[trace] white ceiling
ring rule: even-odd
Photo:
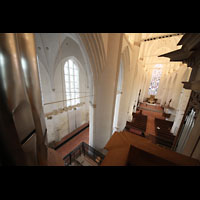
[[[129,41],[133,44],[135,39],[136,35],[141,34],[141,40],[140,38],[141,43],[140,50],[139,59],[141,59],[146,68],[151,68],[157,64],[163,64],[163,67],[171,68],[175,65],[181,64],[179,63],[181,62],[173,63],[175,62],[170,62],[169,58],[162,57],[158,57],[159,55],[167,53],[181,48],[181,46],[177,46],[178,42],[179,42],[183,35],[175,35],[177,33],[126,33],[126,35]],[[159,38],[159,37],[166,36],[168,35],[173,35],[172,37]],[[145,39],[155,38],[157,39],[152,40],[144,41]]]

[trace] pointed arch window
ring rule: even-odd
[[[80,103],[80,93],[79,76],[79,68],[77,64],[73,59],[70,59],[65,63],[64,68],[64,75],[65,83],[66,101],[67,106],[72,106],[77,104]]]
[[[149,95],[156,95],[158,90],[160,80],[162,72],[162,66],[161,64],[157,64],[157,66],[156,64],[152,72],[152,76],[149,88]]]

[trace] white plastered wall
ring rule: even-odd
[[[55,34],[50,36],[49,40],[47,40],[48,35],[42,35],[43,43],[38,39],[36,43],[37,46],[40,46],[39,55],[39,66],[41,83],[42,93],[44,112],[47,113],[54,111],[58,111],[53,115],[51,119],[47,119],[47,116],[45,119],[47,127],[48,143],[61,140],[65,136],[84,123],[89,122],[89,97],[83,97],[86,96],[90,96],[90,93],[88,80],[88,76],[85,69],[86,64],[79,46],[73,39],[65,36],[61,43],[59,35]],[[66,105],[65,99],[65,92],[64,75],[63,73],[64,63],[70,58],[74,59],[77,63],[79,67],[80,71],[80,88],[82,97],[80,101],[85,103],[76,109],[78,110],[70,110],[59,113],[59,109],[63,109]],[[51,51],[52,42],[56,49],[58,46],[57,51]],[[53,56],[54,60],[50,60]],[[57,103],[53,103],[53,102],[61,101]],[[50,48],[46,50],[45,47]],[[59,46],[56,44],[59,43]],[[51,63],[51,65],[47,64]]]

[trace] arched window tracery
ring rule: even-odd
[[[77,64],[73,59],[70,59],[66,61],[64,67],[64,72],[65,88],[67,107],[70,106],[72,106],[80,103],[80,92],[79,75],[79,68]]]
[[[160,80],[162,72],[162,65],[159,65],[159,64],[155,66],[152,72],[152,76],[149,88],[149,95],[156,95],[158,90]]]

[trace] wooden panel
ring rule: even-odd
[[[127,164],[127,160],[130,147],[129,145],[127,146],[125,146],[120,148],[120,147],[115,149],[111,149],[106,155],[100,166],[126,166]]]
[[[168,149],[163,148],[157,145],[152,143],[151,141],[147,139],[133,134],[126,131],[122,131],[124,132],[115,132],[104,148],[108,150],[108,152],[104,159],[107,162],[103,164],[105,165],[110,165],[110,163],[113,165],[119,163],[124,163],[126,159],[127,160],[129,151],[126,150],[130,148],[130,145],[149,153],[153,155],[166,160],[176,165],[185,166],[193,166],[197,165],[200,166],[200,162],[197,160],[170,150]],[[121,149],[125,149],[124,150],[122,154],[117,154],[117,152],[121,152],[120,148]],[[113,157],[112,158],[112,154],[117,155]],[[113,150],[110,153],[109,151]]]
[[[126,123],[126,127],[127,129],[134,128],[141,131],[145,132],[146,131],[147,121],[147,116],[145,115],[140,114],[142,113],[136,114],[134,112],[133,117],[133,118],[132,122],[128,122]]]
[[[175,164],[174,163],[157,156],[145,151],[135,147],[131,145],[127,161],[127,165],[130,166],[175,166]]]
[[[61,154],[60,154],[54,150],[50,148],[48,148],[48,166],[64,166],[64,160],[62,158]]]

